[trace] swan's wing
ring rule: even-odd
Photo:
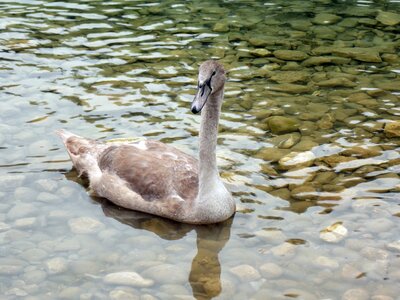
[[[140,141],[142,142],[123,145],[113,145],[107,148],[99,157],[98,161],[100,169],[104,172],[115,174],[126,182],[131,189],[148,201],[161,201],[174,197],[181,198],[186,201],[191,201],[197,196],[198,186],[198,171],[197,160],[175,148],[156,141]]]

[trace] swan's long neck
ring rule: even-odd
[[[219,118],[220,114],[223,95],[223,87],[219,91],[211,95],[202,111],[202,117],[200,130],[199,177],[199,192],[198,197],[201,202],[203,196],[208,194],[215,188],[216,184],[220,182],[216,159],[216,150]]]
[[[217,166],[216,151],[218,130],[218,126],[223,96],[223,87],[219,90],[211,95],[202,111],[202,117],[200,129],[199,166],[199,187],[197,197],[193,204],[192,211],[190,216],[191,222],[204,224],[209,223],[215,223],[225,220],[234,214],[235,210],[235,203],[231,195],[220,178]]]

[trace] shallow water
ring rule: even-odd
[[[400,200],[399,196],[400,74],[400,3],[396,1],[356,1],[188,2],[165,1],[158,3],[139,1],[24,1],[2,0],[0,7],[0,292],[7,300],[23,297],[30,299],[244,299],[399,299],[400,287]],[[193,227],[118,208],[105,200],[91,197],[85,181],[78,178],[65,151],[53,132],[58,127],[101,140],[136,136],[162,140],[190,153],[196,154],[199,117],[190,114],[189,105],[195,91],[198,64],[209,58],[220,59],[229,72],[220,126],[218,157],[221,174],[235,197],[239,209],[233,219],[219,225]]]

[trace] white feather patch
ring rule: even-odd
[[[146,143],[146,141],[141,141],[137,143],[132,145],[139,149],[143,150],[147,150],[148,149]]]

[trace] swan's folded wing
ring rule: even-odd
[[[131,189],[142,196],[144,200],[153,201],[160,201],[169,199],[172,197],[179,197],[187,201],[191,201],[197,196],[198,188],[198,171],[197,160],[175,148],[156,141],[141,141],[140,143],[127,145],[111,146],[102,153],[99,158],[99,167],[104,172],[109,172],[115,174],[125,181]]]

